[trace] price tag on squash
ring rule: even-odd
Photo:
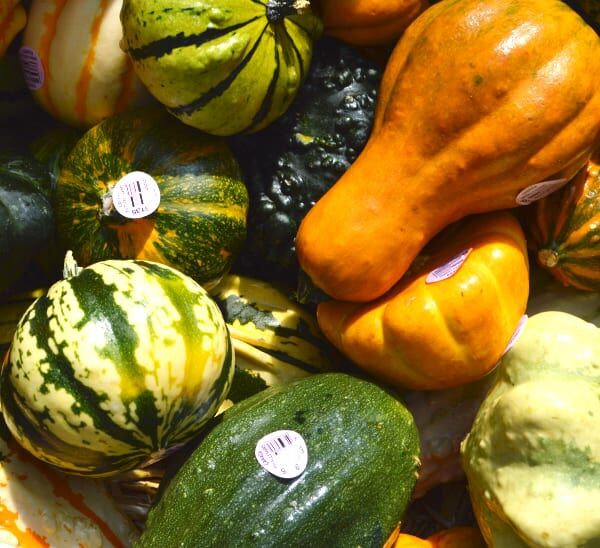
[[[266,435],[259,440],[255,449],[255,456],[260,465],[266,470],[272,474],[280,478],[289,479],[297,477],[303,473],[306,468],[308,460],[308,452],[306,444],[302,436],[297,432],[290,430],[278,430]]]
[[[528,205],[547,196],[564,185],[570,180],[565,178],[551,180],[544,181],[534,184],[520,191],[516,198],[517,205]]]
[[[516,328],[507,345],[502,355],[503,356],[511,349],[520,337],[528,319],[528,315],[523,315],[519,321]]]
[[[39,89],[43,86],[45,78],[45,72],[41,61],[35,50],[32,47],[24,46],[19,49],[19,57],[25,82],[29,90],[34,91]]]
[[[112,201],[117,212],[127,218],[133,219],[146,217],[155,211],[158,207],[160,203],[160,190],[155,180],[147,173],[140,171],[135,171],[127,174],[116,183],[112,190]]]
[[[460,252],[443,265],[431,271],[426,278],[425,282],[428,284],[435,283],[449,278],[455,274],[466,260],[473,249],[471,247]]]

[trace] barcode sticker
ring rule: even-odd
[[[523,315],[519,321],[516,328],[511,337],[502,355],[503,356],[510,350],[520,337],[528,319],[528,315]]]
[[[304,440],[300,434],[291,430],[278,430],[266,435],[259,440],[255,449],[255,456],[260,465],[266,470],[275,476],[286,479],[294,478],[300,475],[305,471],[308,460],[308,452],[306,444]]]
[[[431,271],[426,278],[425,282],[429,284],[441,281],[451,277],[458,271],[469,255],[473,248],[468,248],[459,253],[443,265]]]
[[[19,49],[19,57],[25,82],[29,90],[34,91],[39,89],[44,85],[45,74],[43,66],[39,57],[33,48],[26,46],[24,46]]]
[[[544,181],[534,184],[520,191],[516,198],[517,205],[528,205],[547,196],[559,188],[565,185],[570,179],[565,178]]]
[[[146,217],[155,211],[158,207],[160,203],[160,190],[155,180],[147,173],[140,171],[135,171],[127,174],[116,183],[112,191],[112,199],[114,207],[119,213],[125,217],[134,219]]]

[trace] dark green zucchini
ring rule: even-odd
[[[172,480],[149,515],[146,530],[135,546],[143,548],[171,546],[186,547],[316,547],[381,547],[399,522],[408,504],[417,477],[419,446],[418,434],[412,417],[400,401],[375,384],[341,373],[325,373],[308,377],[287,385],[269,388],[237,404],[223,414],[221,422],[210,431]],[[280,429],[294,430],[303,436],[309,452],[307,469],[297,479],[285,480],[275,477],[261,467],[255,457],[255,445],[265,435]]]

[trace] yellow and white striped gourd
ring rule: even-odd
[[[29,80],[34,97],[47,112],[66,123],[82,127],[89,127],[118,112],[123,111],[143,100],[146,95],[144,88],[135,75],[131,61],[119,47],[122,31],[119,17],[122,0],[33,0],[28,15],[21,52],[23,61],[23,48],[32,48],[28,53],[30,63],[33,53],[39,60],[43,73],[36,84]]]

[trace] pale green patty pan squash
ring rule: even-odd
[[[462,460],[467,477],[474,511],[488,546],[518,548],[526,546],[564,548],[600,546],[600,513],[597,509],[600,494],[600,330],[592,324],[565,312],[547,311],[531,317],[517,342],[500,362],[496,380],[478,412],[474,425],[461,446]]]

